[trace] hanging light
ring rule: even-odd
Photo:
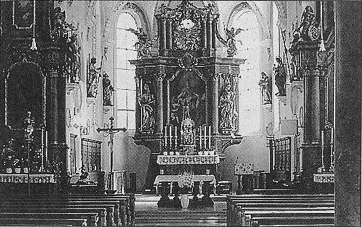
[[[32,43],[30,48],[32,51],[36,51],[37,50],[37,46],[35,38],[36,36],[36,29],[35,31],[36,23],[36,0],[34,0],[33,3],[33,32]]]
[[[321,41],[319,51],[323,52],[326,51],[325,44],[324,46],[323,30],[323,3],[324,2],[320,1],[320,29],[321,35],[320,33],[321,39]]]

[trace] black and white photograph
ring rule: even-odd
[[[229,226],[258,227],[360,227],[361,221],[362,59],[362,1],[245,1],[135,0],[0,0],[0,226],[31,226],[198,227]]]

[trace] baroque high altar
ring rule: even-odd
[[[245,60],[233,58],[232,49],[229,45],[227,53],[228,57],[216,57],[217,40],[224,44],[228,43],[218,33],[218,14],[212,4],[200,9],[187,1],[183,1],[175,8],[169,8],[162,4],[156,16],[158,29],[158,54],[153,54],[151,50],[152,42],[142,30],[138,34],[138,59],[129,61],[136,66],[136,90],[137,94],[135,142],[146,146],[151,149],[150,167],[147,178],[147,185],[151,186],[156,176],[161,173],[170,174],[179,174],[175,168],[162,168],[166,164],[170,162],[184,164],[201,164],[193,166],[202,166],[202,164],[215,164],[222,160],[225,148],[241,141],[241,137],[235,134],[238,130],[238,83],[239,67]],[[216,168],[206,169],[197,167],[192,170],[201,174],[209,173],[215,174]],[[169,158],[176,155],[175,159]]]

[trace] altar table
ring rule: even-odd
[[[158,155],[157,158],[157,164],[162,165],[171,165],[190,164],[196,164],[198,165],[203,164],[218,164],[220,163],[220,159],[218,155]]]
[[[170,192],[172,192],[172,187],[173,182],[178,182],[180,178],[180,175],[159,175],[155,178],[154,185],[156,188],[156,195],[158,195],[158,190],[159,184],[163,183],[164,182],[170,183]],[[216,193],[216,179],[214,175],[193,175],[192,181],[195,182],[200,182],[201,186],[203,183],[204,182],[209,182],[214,185],[213,189],[215,195]]]

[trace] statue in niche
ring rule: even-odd
[[[287,76],[285,68],[280,57],[277,57],[276,60],[276,66],[275,64],[273,70],[275,77],[275,85],[276,85],[278,89],[278,93],[276,93],[276,95],[281,96],[285,96],[286,94],[286,90],[285,86],[286,82],[286,76]]]
[[[79,44],[77,38],[77,34],[73,33],[67,42],[66,61],[65,70],[67,74],[67,80],[72,83],[76,83],[79,82],[80,78],[81,61]]]
[[[107,73],[104,73],[103,76],[103,105],[106,106],[113,106],[112,99],[113,92],[115,91],[112,85],[111,86],[111,81]]]
[[[234,107],[235,93],[231,83],[230,79],[227,79],[224,88],[220,97],[219,105],[220,111],[220,127],[225,129],[229,129],[233,128],[233,125],[235,116]]]
[[[92,57],[94,58],[91,58],[91,61],[88,67],[88,71],[87,86],[87,97],[91,97],[95,98],[97,96],[99,79],[99,72],[100,68],[96,68],[95,63],[96,65],[96,58]]]
[[[193,92],[187,83],[185,88],[181,91],[179,95],[173,98],[173,101],[172,106],[176,108],[173,112],[177,115],[176,111],[179,112],[179,109],[182,108],[182,119],[184,120],[188,118],[190,118],[190,111],[193,111],[198,107],[199,103],[199,95]]]
[[[271,76],[268,76],[265,72],[261,72],[261,79],[259,82],[259,86],[261,87],[262,91],[263,103],[266,104],[271,104],[272,102],[272,80]]]
[[[195,124],[193,120],[189,118],[186,118],[186,119],[182,121],[181,128],[181,143],[184,145],[194,145],[195,143],[195,132],[194,128]]]
[[[151,56],[151,52],[152,42],[148,37],[146,33],[144,32],[143,28],[138,28],[138,30],[132,29],[133,28],[129,28],[125,30],[128,31],[129,31],[136,35],[138,39],[138,43],[137,41],[134,46],[135,46],[136,49],[138,54],[137,55],[138,58],[146,57],[150,57]]]
[[[141,131],[146,132],[152,132],[154,129],[155,121],[154,114],[154,110],[153,106],[155,102],[155,99],[153,94],[151,94],[149,84],[145,83],[143,86],[143,90],[142,95],[138,98],[138,102],[141,108],[141,128],[140,126]]]

